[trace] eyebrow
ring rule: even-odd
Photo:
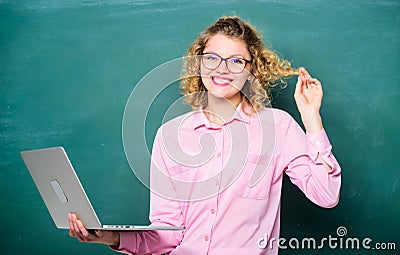
[[[241,58],[246,60],[246,59],[243,55],[239,54],[233,54],[227,57],[228,58],[235,58],[233,57]],[[216,55],[220,57],[223,57],[219,55],[219,54],[212,51],[206,51],[208,52],[203,52],[203,54],[212,54]]]

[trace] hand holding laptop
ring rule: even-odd
[[[63,229],[70,229],[70,234],[76,237],[82,241],[103,242],[115,241],[111,239],[112,232],[98,231],[99,230],[138,231],[157,230],[169,230],[182,231],[186,228],[182,226],[159,225],[114,225],[105,225],[101,223],[85,192],[81,183],[63,147],[55,147],[36,150],[22,151],[21,155],[51,215],[56,226]],[[80,215],[78,221],[76,214]],[[71,215],[67,220],[67,214]]]
[[[119,245],[120,239],[119,232],[110,230],[101,230],[97,229],[93,231],[86,229],[82,223],[78,218],[76,214],[70,213],[68,215],[68,219],[70,227],[69,231],[69,235],[76,238],[82,242],[86,242],[99,243],[109,245]]]

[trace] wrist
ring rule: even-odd
[[[120,235],[118,231],[113,231],[114,235],[113,236],[112,244],[110,245],[114,246],[118,246],[116,247],[120,246]]]
[[[319,113],[310,113],[304,114],[302,113],[301,115],[302,121],[307,133],[314,134],[312,133],[317,133],[323,129],[322,119]]]

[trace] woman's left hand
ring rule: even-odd
[[[323,128],[322,121],[319,113],[322,101],[323,93],[321,83],[316,79],[311,77],[307,70],[301,67],[299,74],[295,92],[294,97],[304,125],[307,132],[310,133],[316,133]]]
[[[107,230],[108,231],[98,230],[90,231],[84,227],[82,223],[77,217],[77,215],[73,213],[68,213],[68,219],[70,226],[69,235],[76,238],[82,242],[88,242],[104,244],[109,245],[119,245],[120,239],[119,232]]]

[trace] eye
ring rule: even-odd
[[[230,57],[229,62],[236,64],[244,64],[245,62],[243,59],[239,58],[231,58]]]
[[[219,57],[215,55],[209,54],[205,55],[204,54],[205,59],[211,61],[218,61],[219,59]]]

